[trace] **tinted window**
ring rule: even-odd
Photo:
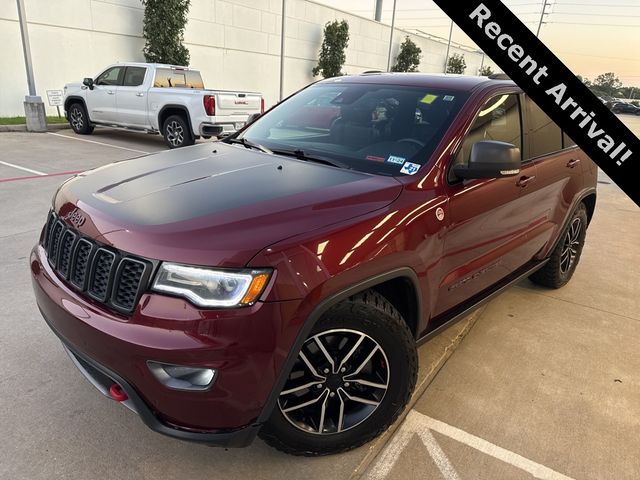
[[[124,67],[117,66],[119,67],[113,67],[107,70],[97,77],[95,84],[98,85],[119,85],[122,74]]]
[[[485,140],[495,140],[512,144],[522,150],[522,138],[521,119],[519,101],[517,93],[507,95],[500,95],[492,98],[481,108],[456,157],[454,164],[468,164],[472,146],[477,142]]]
[[[562,134],[560,129],[531,99],[527,98],[526,100],[528,108],[528,117],[530,129],[529,146],[529,157],[533,158],[549,154],[558,151],[562,149]]]
[[[250,126],[242,136],[253,142],[261,144],[275,151],[293,152],[300,149],[306,155],[332,160],[356,170],[386,175],[401,175],[405,173],[415,173],[415,169],[429,160],[433,151],[468,97],[468,93],[437,90],[426,87],[415,87],[366,83],[336,83],[315,84],[277,106]]]
[[[169,88],[181,88],[204,89],[204,87],[200,73],[196,71],[185,70],[164,68],[160,68],[156,70],[156,74],[154,82],[154,87]]]
[[[137,86],[142,85],[146,72],[146,68],[142,67],[127,67],[124,77],[123,86]]]

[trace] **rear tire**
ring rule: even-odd
[[[551,255],[550,259],[545,266],[537,271],[529,277],[532,282],[550,288],[556,289],[565,285],[571,278],[579,262],[585,239],[588,222],[587,210],[585,205],[582,202],[573,214],[558,243]]]
[[[178,148],[195,144],[195,140],[192,134],[188,123],[183,116],[177,115],[170,115],[165,121],[163,125],[162,132],[165,142],[170,149]]]
[[[258,434],[270,446],[292,455],[319,456],[351,450],[375,438],[390,426],[407,405],[416,382],[418,366],[415,339],[398,311],[381,294],[369,289],[340,303],[331,309],[317,322],[301,350],[270,418]]]
[[[73,130],[76,134],[87,135],[92,133],[95,127],[90,122],[88,115],[84,106],[80,103],[73,103],[69,108],[68,117],[70,125]]]

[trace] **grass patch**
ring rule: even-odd
[[[19,125],[26,124],[26,118],[23,116],[17,116],[15,117],[0,117],[0,125]],[[52,116],[47,116],[46,118],[48,124],[58,124],[67,123],[67,121],[64,117]]]

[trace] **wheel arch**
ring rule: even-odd
[[[169,104],[162,107],[158,114],[158,129],[161,133],[166,120],[169,116],[174,115],[179,115],[184,117],[186,121],[193,136],[197,135],[193,128],[190,115],[188,110],[186,106],[178,104]]]
[[[385,273],[376,275],[350,286],[329,296],[316,305],[306,319],[300,329],[283,365],[275,383],[256,422],[261,424],[267,421],[276,405],[277,399],[295,362],[298,354],[304,342],[317,322],[329,309],[352,296],[369,289],[375,290],[382,295],[400,312],[413,335],[417,339],[422,309],[422,301],[417,273],[409,267],[401,267]],[[395,288],[403,289],[394,295],[388,293]],[[413,305],[401,305],[402,300]],[[407,314],[408,318],[403,315],[403,310]],[[410,302],[412,294],[414,302]]]
[[[75,103],[80,103],[83,107],[87,113],[87,117],[89,115],[88,112],[86,105],[85,99],[80,96],[79,96],[73,95],[75,96],[70,96],[65,99],[64,104],[64,112],[68,112],[70,106]]]

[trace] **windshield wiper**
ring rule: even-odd
[[[241,138],[235,138],[227,139],[225,142],[235,144],[240,144],[247,148],[251,149],[252,148],[268,154],[273,154],[274,152],[267,148],[259,144],[253,142],[243,137]]]
[[[291,156],[301,160],[324,164],[327,165],[345,169],[351,169],[351,167],[346,164],[333,159],[322,157],[307,155],[301,148],[296,150],[274,150],[273,153],[280,155]]]

